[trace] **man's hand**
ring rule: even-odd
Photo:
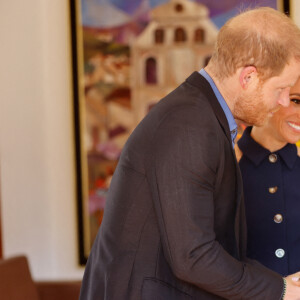
[[[300,300],[300,272],[297,272],[297,273],[290,275],[285,278],[286,280],[286,290],[285,297],[282,299],[287,300]]]

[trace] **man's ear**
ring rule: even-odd
[[[243,89],[247,89],[252,82],[257,78],[257,70],[255,66],[247,66],[243,68],[242,67],[239,78],[240,84]]]

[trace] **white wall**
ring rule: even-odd
[[[68,0],[14,0],[12,1],[0,1],[0,156],[3,244],[5,257],[23,253],[28,256],[34,279],[82,278],[83,268],[78,266],[75,181],[72,112],[71,68]]]

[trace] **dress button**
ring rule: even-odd
[[[278,188],[277,186],[273,187],[270,187],[269,189],[269,193],[273,194],[277,192]]]
[[[283,219],[283,216],[280,214],[276,214],[274,217],[274,222],[277,223],[281,223]]]
[[[277,155],[275,154],[270,154],[269,156],[269,160],[271,163],[275,163],[277,160]]]
[[[275,253],[276,257],[281,258],[285,255],[285,251],[282,249],[280,248],[276,250]]]

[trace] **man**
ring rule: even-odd
[[[191,75],[186,81],[157,104],[134,131],[125,146],[112,181],[102,224],[88,260],[82,284],[81,300],[107,299],[112,300],[158,300],[209,299],[282,299],[299,299],[300,291],[297,273],[283,280],[280,275],[245,257],[245,224],[241,177],[233,149],[236,127],[234,117],[250,124],[259,125],[280,106],[287,106],[289,102],[289,89],[296,81],[300,73],[300,31],[286,16],[272,9],[262,8],[246,12],[232,19],[220,30],[214,54],[207,68]]]

